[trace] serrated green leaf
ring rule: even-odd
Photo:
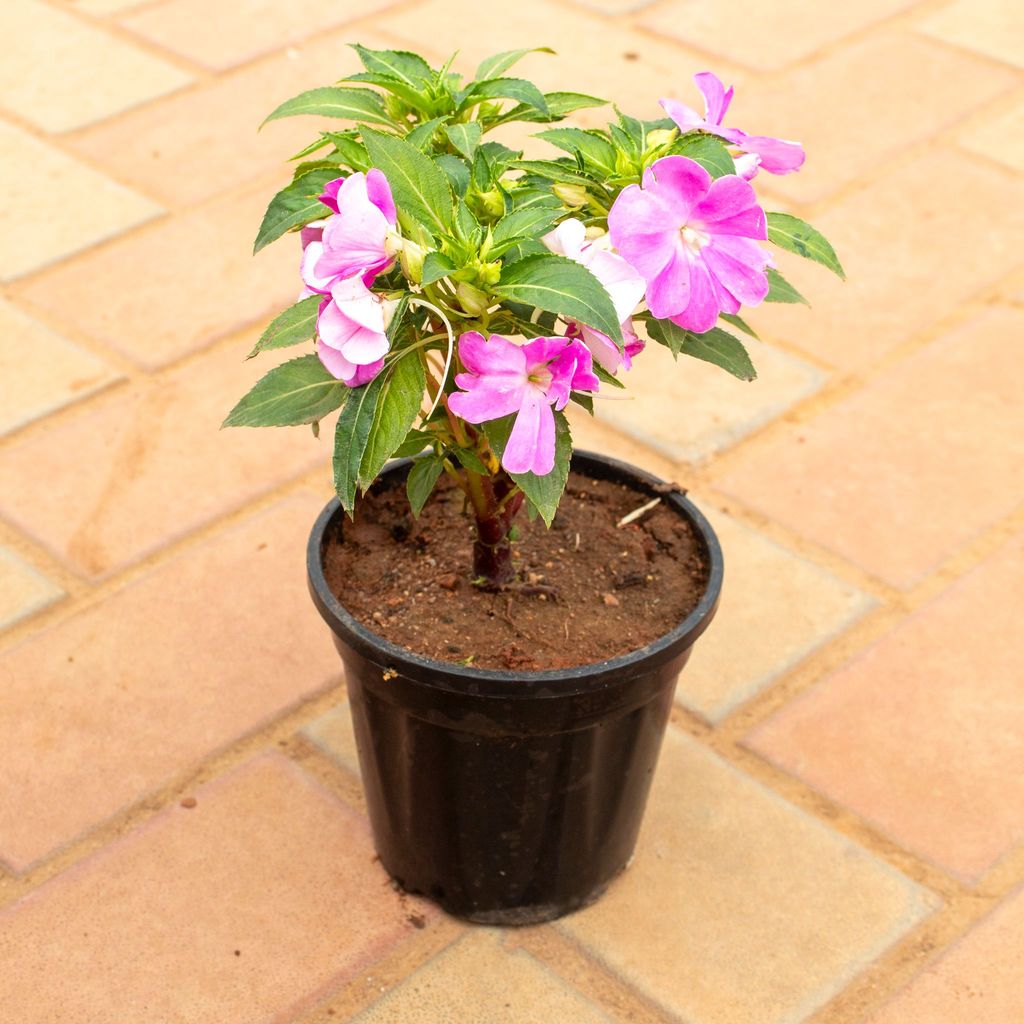
[[[315,422],[345,403],[350,388],[329,374],[315,354],[309,354],[289,361],[268,371],[229,413],[222,426],[226,427],[243,426],[257,427],[298,425]]]
[[[597,184],[594,179],[578,173],[576,164],[567,158],[561,158],[557,160],[519,160],[514,163],[514,167],[535,176],[558,183],[579,184],[589,188],[594,188]]]
[[[434,80],[434,72],[423,58],[416,54],[408,51],[384,50],[373,50],[358,44],[352,45],[367,71],[386,75],[421,91]]]
[[[615,167],[616,152],[614,146],[599,133],[578,128],[564,127],[550,129],[537,133],[535,137],[543,139],[561,150],[573,154],[578,154],[587,162],[605,172],[612,172]]]
[[[327,86],[306,91],[281,104],[264,120],[263,124],[285,117],[311,115],[341,118],[380,124],[390,124],[380,95],[370,90],[337,86]]]
[[[406,483],[407,496],[413,516],[417,519],[443,471],[445,460],[434,455],[428,455],[417,458],[414,462],[409,472]]]
[[[520,474],[510,474],[548,526],[552,523],[568,478],[572,449],[572,440],[568,422],[563,412],[555,412],[555,461],[553,470],[545,476],[538,476],[532,473]],[[484,423],[483,427],[489,443],[499,459],[503,453],[515,419],[514,415]]]
[[[740,317],[734,314],[720,313],[720,318],[742,332],[755,339],[759,337],[755,331]]]
[[[457,267],[450,258],[438,251],[432,251],[427,254],[424,260],[422,271],[422,285],[427,285],[448,276],[456,271]]]
[[[765,302],[786,303],[801,303],[809,306],[810,304],[802,294],[776,270],[772,268],[767,268],[766,273],[769,285],[769,290],[764,300]]]
[[[370,485],[396,450],[404,441],[420,410],[425,390],[425,375],[418,351],[411,351],[399,357],[381,376],[383,382],[379,390],[367,443],[362,456],[358,475],[360,483],[364,488]]]
[[[428,431],[414,429],[409,431],[405,439],[392,455],[394,459],[409,457],[418,455],[434,442],[435,435]]]
[[[512,50],[499,53],[485,59],[478,67],[474,77],[478,81],[488,80],[499,76],[528,54],[537,52],[542,53],[553,54],[555,51],[547,47],[538,47]]]
[[[468,91],[466,97],[460,106],[460,110],[489,99],[512,99],[536,111],[546,117],[550,116],[550,111],[543,93],[532,83],[522,79],[508,78],[496,78],[474,83]]]
[[[723,143],[716,137],[702,133],[690,133],[681,137],[674,143],[669,152],[673,155],[681,155],[693,160],[706,169],[713,178],[736,173],[734,161]]]
[[[482,130],[478,122],[469,122],[446,125],[443,130],[452,145],[464,156],[468,159],[473,159],[480,142]]]
[[[594,373],[602,383],[618,389],[625,389],[626,385],[603,367],[598,362],[594,361],[592,365],[592,369]]]
[[[756,372],[742,342],[720,328],[714,328],[702,334],[696,334],[667,320],[650,319],[647,325],[648,334],[651,338],[669,348],[675,357],[684,354],[718,366],[741,380],[750,381],[756,379]]]
[[[522,302],[549,312],[561,314],[606,334],[621,348],[624,342],[618,318],[608,293],[589,270],[577,263],[564,257],[549,253],[529,256],[503,268],[500,283],[492,290],[499,299]]]
[[[282,312],[266,328],[247,358],[251,358],[262,351],[286,347],[310,340],[315,333],[320,302],[324,296],[314,295],[300,301]]]
[[[561,214],[560,209],[537,205],[514,210],[501,218],[494,226],[492,236],[492,255],[498,255],[517,240],[538,237],[551,229]]]
[[[410,106],[417,109],[422,109],[425,102],[424,98],[417,88],[413,87],[391,75],[368,71],[348,76],[341,81],[363,83],[375,85],[393,94]]]
[[[801,219],[791,215],[782,213],[767,213],[768,240],[786,250],[819,263],[831,270],[843,280],[846,275],[832,246],[822,234]]]
[[[422,152],[426,152],[431,148],[434,134],[446,121],[447,117],[437,117],[418,125],[405,136],[407,142],[413,145]]]
[[[445,175],[436,163],[406,141],[368,129],[363,132],[363,140],[373,165],[384,173],[393,193],[400,219],[407,216],[437,234],[444,234],[451,227],[453,197]]]
[[[524,104],[519,105],[502,115],[494,124],[498,125],[515,121],[538,122],[548,122],[560,120],[576,110],[606,105],[608,101],[587,95],[569,92],[552,92],[544,94],[548,109],[548,115],[544,115],[538,111]]]
[[[385,377],[383,372],[366,385],[353,389],[347,400],[337,423],[333,459],[333,469],[335,489],[343,508],[351,514],[354,509],[359,477],[359,470],[369,437],[378,396]]]
[[[268,206],[254,244],[254,254],[292,228],[299,227],[330,214],[330,210],[317,199],[326,184],[340,176],[335,168],[312,171],[302,175],[275,195]]]
[[[487,467],[475,452],[471,450],[463,448],[454,448],[452,451],[456,458],[463,467],[469,471],[483,475],[488,475],[489,471]]]
[[[464,197],[468,189],[470,181],[470,170],[464,161],[457,157],[447,154],[435,157],[435,162],[441,169],[447,178],[454,193],[459,197]]]

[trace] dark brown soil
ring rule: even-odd
[[[699,542],[690,525],[662,504],[621,529],[616,522],[651,499],[625,486],[572,474],[552,529],[521,514],[513,553],[519,580],[498,593],[483,592],[471,582],[472,521],[462,513],[463,495],[445,480],[416,521],[411,518],[403,487],[367,496],[358,509],[355,523],[346,522],[343,542],[328,548],[324,565],[329,586],[356,619],[391,642],[431,658],[484,668],[537,670],[571,667],[608,659],[637,649],[664,635],[692,611],[706,588],[708,572]]]

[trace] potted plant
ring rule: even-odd
[[[723,126],[732,93],[710,72],[696,75],[706,112],[662,99],[664,117],[643,121],[619,112],[605,130],[546,126],[536,134],[555,149],[547,159],[528,159],[499,140],[508,124],[549,125],[602,100],[570,92],[547,93],[508,72],[528,49],[485,59],[470,82],[411,53],[354,47],[366,71],[286,101],[267,120],[309,113],[355,123],[321,133],[297,155],[293,181],[274,196],[258,232],[256,251],[289,232],[300,234],[302,293],[262,334],[252,353],[312,342],[315,349],[271,369],[231,411],[226,426],[313,425],[337,411],[333,463],[336,494],[312,529],[308,562],[311,593],[343,657],[369,813],[381,862],[399,884],[475,921],[516,924],[550,919],[595,899],[631,856],[678,674],[716,609],[722,576],[722,555],[710,526],[679,488],[598,454],[574,452],[564,408],[574,401],[592,414],[596,400],[622,389],[646,339],[750,381],[755,371],[736,332],[753,334],[739,314],[743,305],[804,300],[776,269],[765,241],[843,272],[831,247],[817,231],[792,215],[763,212],[750,181],[760,172],[788,173],[804,161],[801,146]]]

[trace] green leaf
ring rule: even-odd
[[[489,475],[490,472],[483,462],[475,452],[469,449],[461,448],[453,448],[453,453],[461,465],[469,471],[483,475]]]
[[[594,188],[596,184],[593,178],[585,176],[577,172],[575,163],[567,158],[561,158],[557,160],[517,160],[514,165],[516,169],[524,170],[529,174],[559,183],[574,184],[579,184],[589,188]]]
[[[702,133],[689,133],[676,141],[670,149],[670,154],[688,157],[702,166],[715,178],[736,173],[734,161],[723,143],[716,137]]]
[[[485,59],[479,66],[474,76],[476,80],[482,81],[492,79],[499,76],[528,54],[536,52],[552,54],[556,51],[546,47],[538,47],[512,50],[499,53]]]
[[[459,108],[461,110],[487,99],[512,99],[538,112],[546,117],[550,116],[550,111],[543,93],[532,83],[525,80],[512,78],[495,78],[485,81],[481,81],[473,84]]]
[[[470,182],[470,171],[463,159],[447,154],[435,157],[435,162],[441,169],[447,178],[455,194],[460,197],[465,196]]]
[[[618,318],[608,293],[588,269],[566,258],[549,253],[528,256],[509,266],[504,266],[500,282],[493,290],[499,299],[526,303],[535,307],[569,317],[606,334],[622,347],[623,339]]]
[[[398,358],[386,372],[379,375],[383,380],[377,399],[366,446],[361,459],[358,476],[363,488],[368,487],[378,475],[387,461],[404,441],[420,410],[425,388],[425,375],[418,351],[409,351]]]
[[[352,390],[337,422],[333,460],[334,483],[335,489],[343,508],[351,514],[354,509],[361,462],[368,442],[378,396],[386,375],[382,373],[369,383]]]
[[[446,125],[443,130],[451,143],[458,151],[468,159],[472,160],[481,138],[482,130],[478,122],[471,122]]]
[[[846,277],[845,273],[833,248],[821,233],[801,219],[791,215],[782,213],[767,213],[768,240],[786,250],[819,263],[831,270],[842,279]]]
[[[538,476],[532,473],[510,475],[523,491],[527,499],[542,517],[547,526],[551,525],[567,481],[572,451],[572,440],[568,422],[563,412],[555,412],[555,462],[553,470],[545,476]],[[515,421],[515,414],[485,423],[483,427],[489,443],[500,459]]]
[[[560,120],[576,110],[606,105],[608,101],[587,95],[569,92],[554,92],[543,94],[549,110],[546,116],[532,107],[522,104],[518,105],[502,115],[494,124],[498,125],[515,121],[540,122],[548,122]]]
[[[556,147],[572,154],[578,154],[587,162],[607,172],[614,171],[616,154],[615,147],[606,139],[598,133],[577,128],[564,127],[551,129],[537,133],[536,137],[543,139]]]
[[[425,99],[418,88],[412,87],[391,75],[374,72],[365,72],[345,77],[344,82],[357,82],[375,85],[395,95],[409,106],[418,109],[422,109],[425,103]]]
[[[436,436],[428,431],[414,429],[409,431],[405,439],[392,455],[394,459],[409,457],[418,455],[434,442]]]
[[[518,239],[535,238],[543,234],[553,226],[561,214],[560,209],[537,205],[533,205],[515,210],[505,215],[495,224],[493,229],[491,254],[498,255]]]
[[[755,339],[759,338],[756,332],[740,317],[734,314],[720,313],[720,318],[742,332]]]
[[[436,163],[406,141],[368,129],[363,132],[363,141],[371,159],[372,165],[383,172],[391,188],[400,216],[407,215],[435,233],[444,233],[451,227],[453,198],[446,176]]]
[[[421,284],[425,286],[450,275],[458,269],[450,258],[438,251],[432,251],[427,254],[423,264]]]
[[[756,372],[741,341],[720,328],[715,328],[698,335],[667,320],[650,319],[647,325],[648,333],[652,339],[668,347],[676,358],[680,353],[715,364],[741,380],[748,381],[756,380]]]
[[[398,80],[418,90],[422,90],[434,80],[434,72],[424,59],[417,54],[407,51],[383,50],[373,50],[358,44],[353,45],[366,71],[382,74]]]
[[[329,215],[330,211],[318,199],[325,185],[339,176],[337,169],[320,169],[302,175],[275,195],[268,206],[254,244],[254,254],[292,228],[302,226],[321,217]]]
[[[327,86],[306,91],[280,105],[264,120],[263,124],[285,117],[304,115],[316,115],[382,124],[391,124],[379,94],[369,90],[336,86]]]
[[[592,370],[602,383],[618,389],[625,389],[626,385],[594,360],[592,366]]]
[[[445,460],[434,455],[427,455],[416,459],[411,468],[408,475],[406,485],[407,494],[413,516],[418,518],[425,504],[433,490],[443,470]]]
[[[766,271],[769,285],[769,290],[764,300],[765,302],[788,303],[801,303],[809,306],[810,304],[797,289],[793,286],[776,270],[769,267]]]
[[[431,147],[435,131],[446,122],[447,117],[439,117],[423,122],[417,126],[405,136],[406,141],[413,145],[422,152],[427,152]]]
[[[331,376],[323,366],[316,354],[309,354],[289,361],[269,371],[241,400],[228,415],[222,426],[247,426],[256,427],[297,425],[315,422],[345,403],[349,389],[345,384]]]
[[[247,358],[251,358],[261,351],[291,346],[311,339],[315,333],[319,306],[323,296],[314,295],[300,301],[279,314],[264,331]]]

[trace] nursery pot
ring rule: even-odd
[[[544,671],[506,671],[473,668],[418,656],[373,633],[349,614],[327,586],[323,565],[324,548],[344,532],[346,518],[336,499],[329,502],[313,527],[307,551],[311,597],[331,630],[344,664],[364,789],[376,847],[381,863],[403,889],[432,898],[452,915],[487,924],[528,924],[553,919],[595,900],[631,859],[678,678],[695,641],[716,613],[723,572],[721,549],[708,522],[682,493],[655,489],[662,481],[628,465],[596,454],[575,452],[572,469],[590,476],[628,484],[642,496],[660,493],[670,508],[693,525],[709,565],[708,587],[694,611],[654,643],[620,657],[575,668]],[[390,463],[374,487],[403,486],[410,462]]]

